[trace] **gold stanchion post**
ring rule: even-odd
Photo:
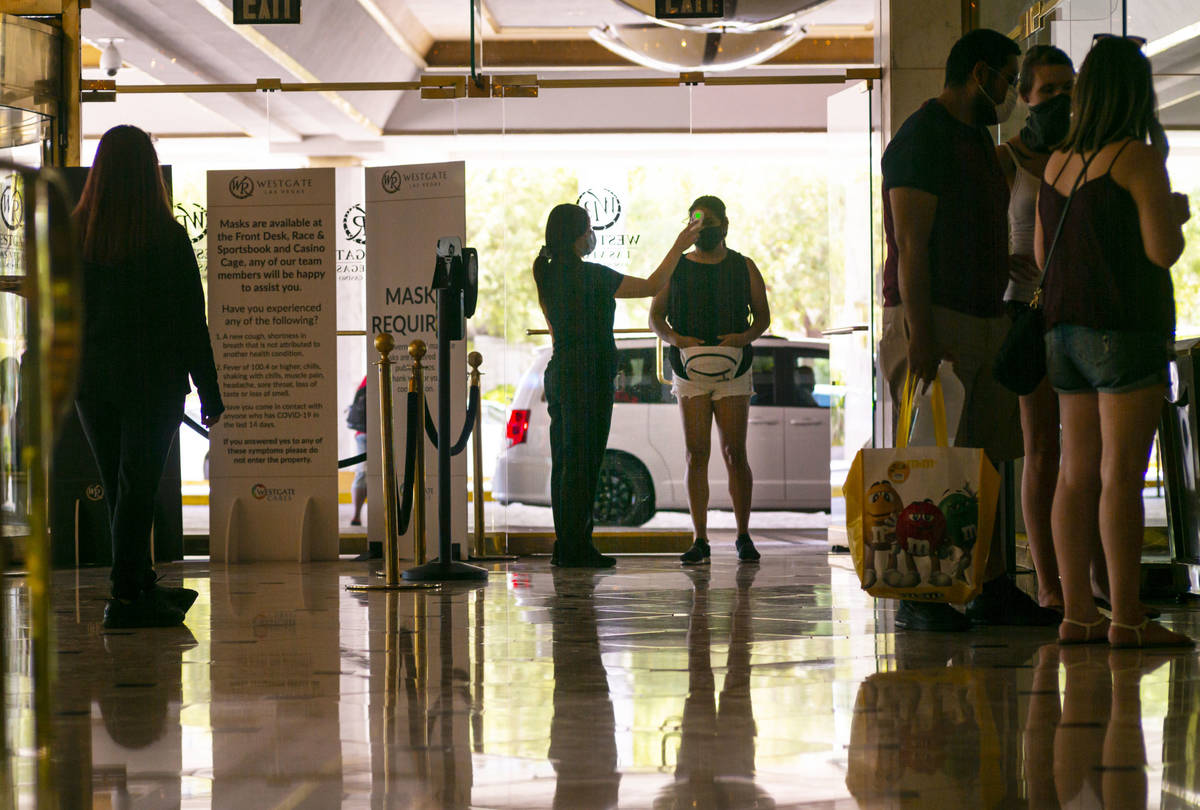
[[[483,479],[482,418],[482,403],[477,412],[472,436],[473,462],[473,499],[474,527],[471,557],[472,561],[516,561],[517,557],[509,555],[487,555],[485,536],[485,516]],[[474,351],[468,354],[467,362],[471,369],[469,379],[470,387],[477,390],[480,386],[482,355]]]
[[[380,432],[383,499],[385,509],[384,564],[384,584],[348,585],[347,590],[410,590],[433,587],[438,585],[400,583],[398,538],[399,516],[398,489],[396,479],[394,443],[394,417],[390,352],[396,347],[391,334],[381,333],[375,339],[374,344],[381,357],[376,363],[379,368]],[[417,437],[407,437],[408,441],[417,441],[414,476],[415,481],[413,521],[418,561],[424,560],[424,425],[422,421]],[[409,353],[413,358],[412,377],[408,390],[423,392],[422,370],[420,359],[425,354],[425,344],[418,340],[409,345]]]
[[[385,580],[387,585],[392,586],[399,584],[399,564],[397,543],[398,513],[399,505],[396,501],[396,488],[394,444],[393,406],[390,352],[394,349],[394,341],[390,334],[384,333],[377,336],[374,342],[380,357],[376,364],[379,368],[379,394],[381,423],[381,449],[385,527],[384,548]]]
[[[473,432],[473,473],[474,557],[478,558],[485,555],[485,544],[482,449],[482,404],[477,412]],[[467,362],[471,369],[469,383],[472,389],[479,389],[481,375],[479,369],[482,362],[482,356],[477,350],[468,354]]]

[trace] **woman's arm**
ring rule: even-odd
[[[176,241],[177,259],[180,269],[179,282],[182,286],[182,309],[185,361],[187,371],[195,384],[201,400],[202,420],[206,427],[216,424],[225,409],[222,400],[206,316],[203,289],[197,262],[186,232],[180,226]]]
[[[672,274],[684,252],[695,243],[700,229],[700,221],[692,219],[686,227],[682,230],[656,270],[647,278],[627,276],[623,279],[615,294],[615,298],[634,298],[654,296],[666,288]]]
[[[650,309],[649,324],[651,329],[663,342],[681,349],[701,345],[701,341],[694,337],[680,335],[671,328],[666,319],[668,309],[669,287],[665,287],[654,296]]]
[[[1114,180],[1129,191],[1138,209],[1140,230],[1146,255],[1152,262],[1167,269],[1177,261],[1184,248],[1182,226],[1191,217],[1185,195],[1172,193],[1168,174],[1161,155],[1151,146],[1134,141],[1118,159],[1111,170]]]
[[[719,336],[720,345],[738,347],[746,346],[765,333],[769,326],[771,321],[770,309],[766,294],[764,281],[756,264],[747,257],[746,262],[749,274],[750,302],[752,317],[752,322],[749,328],[743,332]]]

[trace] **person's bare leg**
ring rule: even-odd
[[[1057,485],[1053,500],[1051,520],[1054,546],[1064,599],[1064,616],[1067,621],[1059,628],[1060,639],[1077,640],[1096,637],[1096,633],[1075,623],[1087,624],[1101,619],[1092,597],[1090,577],[1091,543],[1097,527],[1100,481],[1101,435],[1096,393],[1059,394],[1059,408],[1062,427],[1062,452]]]
[[[1145,614],[1139,598],[1141,553],[1144,537],[1143,484],[1153,437],[1159,421],[1164,385],[1156,385],[1125,393],[1098,395],[1102,450],[1100,469],[1102,487],[1099,504],[1100,530],[1108,570],[1113,622],[1132,626],[1142,623]],[[1151,621],[1141,635],[1140,643],[1148,645],[1183,641],[1187,638]],[[1113,625],[1109,631],[1109,642],[1125,644],[1138,642],[1137,633]]]
[[[682,418],[687,457],[686,479],[689,507],[693,524],[695,538],[707,539],[707,511],[709,500],[709,489],[708,472],[710,455],[713,405],[710,396],[693,396],[680,399],[680,410]]]
[[[352,487],[352,493],[353,513],[352,522],[355,526],[361,523],[361,513],[366,499],[367,489],[365,486]]]
[[[739,536],[747,534],[752,502],[753,478],[746,451],[749,409],[749,396],[723,398],[712,402],[712,410],[716,420],[723,458],[727,469],[729,489]]]
[[[1032,559],[1038,582],[1038,603],[1044,607],[1062,608],[1063,598],[1051,529],[1051,511],[1058,474],[1060,452],[1058,408],[1057,398],[1048,380],[1044,379],[1032,394],[1019,399],[1025,456],[1021,485],[1021,504]]]

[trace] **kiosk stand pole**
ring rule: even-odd
[[[450,297],[456,293],[451,290],[443,288],[438,290],[437,310],[438,370],[438,402],[437,406],[439,435],[438,450],[438,475],[439,559],[403,572],[403,579],[410,581],[485,580],[489,574],[486,569],[452,560],[451,452],[450,425],[451,388],[453,377],[451,371],[451,343],[449,327],[456,315]]]

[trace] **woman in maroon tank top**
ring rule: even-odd
[[[1140,565],[1144,517],[1142,498],[1143,481],[1165,390],[1170,347],[1174,334],[1174,302],[1169,270],[1183,250],[1182,224],[1189,218],[1186,196],[1172,193],[1163,157],[1145,142],[1157,119],[1150,64],[1134,40],[1113,37],[1099,40],[1084,61],[1076,84],[1069,135],[1048,162],[1039,195],[1035,249],[1038,264],[1045,267],[1044,295],[1048,376],[1058,395],[1062,425],[1062,457],[1052,513],[1053,538],[1063,587],[1065,612],[1059,632],[1060,644],[1108,642],[1115,647],[1190,646],[1193,640],[1146,619],[1139,599]],[[1098,614],[1089,579],[1090,539],[1099,531],[1110,576],[1112,621]]]

